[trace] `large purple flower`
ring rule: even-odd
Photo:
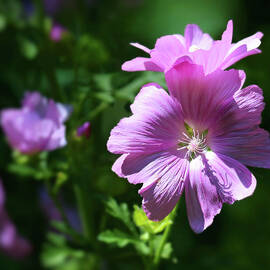
[[[16,228],[10,219],[6,211],[4,206],[5,202],[5,195],[4,188],[2,184],[2,181],[0,179],[0,250],[7,254],[9,256],[16,258],[21,258],[30,254],[32,248],[29,242],[18,234]]]
[[[27,92],[23,100],[21,109],[6,109],[2,111],[1,118],[1,124],[6,135],[9,143],[12,147],[25,154],[30,154],[45,150],[50,151],[62,147],[66,145],[64,120],[66,122],[71,110],[70,106],[63,105],[59,103],[55,103],[53,100],[44,98],[37,92]]]
[[[126,62],[122,65],[122,69],[126,71],[141,71],[148,70],[153,71],[166,72],[180,57],[187,56],[196,64],[202,65],[206,74],[210,73],[219,68],[225,69],[241,59],[250,55],[262,52],[258,48],[261,42],[260,39],[262,38],[263,34],[259,32],[234,44],[232,43],[233,25],[231,20],[227,23],[227,28],[224,32],[221,40],[214,41],[207,33],[203,33],[199,27],[193,23],[186,26],[184,36],[179,34],[163,36],[156,41],[155,48],[151,50],[137,43],[132,43],[130,44],[144,51],[150,55],[150,58],[138,57],[132,60]]]
[[[220,212],[223,203],[231,204],[253,194],[256,184],[256,179],[244,165],[270,168],[270,142],[268,133],[259,127],[261,120],[261,113],[264,107],[262,92],[260,88],[254,85],[241,89],[245,79],[245,75],[243,71],[232,70],[228,71],[218,70],[206,76],[202,67],[186,62],[178,64],[168,71],[165,75],[170,95],[158,85],[152,84],[144,86],[131,106],[132,116],[121,120],[111,133],[107,146],[110,152],[122,155],[113,166],[113,171],[121,177],[126,177],[131,184],[143,183],[139,193],[143,198],[143,208],[150,219],[155,221],[160,220],[167,216],[175,206],[184,190],[188,216],[191,227],[196,233],[200,233],[212,223],[214,216]]]

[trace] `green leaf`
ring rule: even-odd
[[[56,270],[81,270],[96,269],[96,265],[97,259],[88,249],[87,252],[77,247],[75,248],[69,246],[69,242],[65,236],[55,233],[49,233],[47,236],[47,243],[44,244],[41,256],[41,261],[44,267]]]
[[[108,244],[115,244],[119,247],[121,247],[121,248],[126,246],[129,244],[134,243],[138,240],[123,232],[117,229],[112,230],[114,231],[108,230],[103,232],[99,234],[98,239],[100,241],[104,242]]]
[[[20,175],[20,176],[29,177],[35,176],[37,172],[36,170],[26,165],[19,164],[15,164],[13,163],[8,165],[8,171],[12,173]]]
[[[161,73],[148,72],[144,73],[132,81],[116,91],[115,96],[118,98],[124,99],[129,101],[132,102],[136,94],[138,93],[142,86],[148,83],[155,82],[162,86],[164,89],[166,86],[164,75]]]
[[[45,246],[45,251],[42,253],[41,258],[42,262],[45,267],[50,267],[48,268],[55,267],[64,263],[67,259],[69,255],[69,250],[64,248],[60,248],[51,246],[47,245],[49,246]]]
[[[57,234],[55,233],[48,233],[47,237],[49,242],[55,245],[56,246],[64,246],[66,243],[66,238],[62,235],[58,233]]]
[[[149,255],[150,251],[147,245],[138,239],[117,229],[113,229],[115,230],[108,230],[103,232],[98,236],[98,240],[104,242],[108,244],[114,244],[121,248],[122,248],[128,245],[128,244],[132,244],[138,252],[144,255]]]
[[[27,39],[20,39],[21,51],[22,53],[27,59],[32,60],[37,56],[38,52],[38,47],[31,41]]]
[[[60,172],[62,171],[58,172],[56,176],[56,180],[54,185],[53,187],[53,191],[56,195],[62,186],[63,185],[67,182],[68,178],[68,175],[64,172]]]
[[[142,229],[142,230],[152,234],[156,234],[162,232],[168,225],[172,224],[172,222],[170,218],[170,216],[168,216],[164,219],[162,221],[156,222],[152,221],[148,219],[145,213],[141,208],[136,205],[134,205],[133,219],[135,224]]]
[[[165,244],[163,248],[163,250],[161,254],[161,257],[164,259],[169,259],[171,256],[173,249],[171,243],[170,244],[169,242]]]
[[[106,209],[107,213],[108,213],[112,216],[120,220],[134,233],[136,233],[136,230],[131,218],[130,212],[126,203],[123,203],[119,204],[112,198],[110,198],[106,203],[107,208]]]
[[[4,30],[6,27],[7,22],[6,17],[2,14],[0,14],[0,32]]]
[[[163,247],[161,254],[160,253],[161,258],[166,259],[170,259],[172,254],[173,248],[172,249],[172,244],[169,242],[167,242]],[[156,252],[159,247],[163,237],[162,235],[156,235],[151,239],[155,252]]]
[[[93,77],[93,79],[96,85],[99,89],[107,92],[111,92],[113,89],[112,82],[112,78],[113,74],[109,74],[111,73],[107,74],[95,74]]]

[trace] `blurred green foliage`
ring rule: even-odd
[[[196,23],[215,38],[219,38],[229,18],[234,20],[234,42],[259,30],[265,33],[261,47],[263,53],[246,59],[234,66],[247,72],[247,84],[258,84],[264,91],[266,106],[263,116],[263,127],[270,132],[270,90],[270,80],[268,64],[270,57],[270,34],[269,3],[264,1],[238,0],[233,1],[195,0],[143,0],[139,1],[117,0],[96,0],[90,2],[78,0],[68,5],[64,5],[52,16],[44,12],[43,1],[0,0],[0,85],[1,89],[0,108],[18,107],[25,90],[37,90],[46,96],[74,106],[74,113],[68,123],[68,146],[51,154],[45,153],[35,156],[26,157],[12,151],[8,146],[3,134],[0,139],[0,171],[7,194],[7,209],[19,231],[32,242],[34,249],[32,256],[21,261],[15,261],[0,253],[1,269],[20,270],[44,269],[67,270],[97,269],[98,264],[103,269],[142,269],[154,256],[161,241],[162,234],[172,223],[169,217],[158,223],[149,221],[140,207],[141,199],[137,193],[138,187],[128,184],[126,180],[118,178],[111,170],[115,157],[107,152],[106,145],[110,130],[121,118],[130,114],[129,106],[142,85],[154,81],[165,87],[163,75],[149,72],[127,73],[121,71],[121,63],[143,53],[130,46],[129,42],[136,41],[153,48],[156,38],[166,34],[183,33],[186,23]],[[254,196],[230,206],[224,205],[222,213],[215,218],[214,224],[201,235],[195,235],[189,227],[185,210],[184,198],[182,198],[172,227],[171,242],[165,244],[161,256],[164,260],[160,269],[189,269],[248,270],[270,268],[270,211],[268,211],[270,183],[268,179],[270,174],[267,170],[255,169],[254,173],[259,183]],[[61,191],[69,202],[74,203],[76,199],[70,183],[78,183],[84,187],[82,196],[89,206],[85,222],[90,222],[93,230],[89,234],[86,242],[62,223],[53,225],[61,234],[49,231],[49,223],[40,209],[38,190],[46,182],[53,196]],[[68,30],[60,42],[54,42],[48,37],[54,21],[62,25]],[[75,137],[76,128],[85,121],[92,121],[92,134],[89,140]],[[68,233],[74,237],[73,241],[64,235]],[[92,251],[93,246],[99,251],[99,256]],[[32,6],[33,13],[29,14],[29,7],[26,3]]]

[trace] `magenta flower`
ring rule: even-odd
[[[65,131],[65,127],[64,123],[67,119],[71,111],[71,107],[59,103],[55,103],[53,100],[43,97],[37,92],[27,92],[23,100],[21,109],[6,109],[1,112],[1,124],[10,145],[19,151],[26,154],[30,154],[42,151],[51,151],[66,145]]]
[[[55,42],[58,42],[62,40],[64,33],[68,32],[67,31],[64,27],[59,24],[54,24],[51,29],[50,34],[50,39]]]
[[[186,62],[178,64],[168,71],[165,75],[170,95],[158,85],[152,84],[144,86],[131,106],[132,116],[121,120],[111,133],[107,146],[110,152],[121,155],[114,164],[112,169],[118,176],[127,178],[131,184],[144,184],[138,193],[143,197],[143,208],[149,218],[155,221],[163,219],[173,210],[183,191],[185,192],[187,210],[190,226],[196,233],[200,233],[212,223],[214,216],[220,212],[223,203],[231,204],[253,194],[256,184],[256,180],[252,173],[243,165],[270,168],[270,142],[268,133],[259,127],[261,120],[261,113],[264,107],[262,92],[260,88],[254,85],[241,89],[245,79],[245,72],[234,70],[226,71],[218,70],[208,75],[204,74],[202,67]]]
[[[77,136],[81,137],[82,136],[87,137],[85,138],[89,138],[91,134],[91,123],[89,122],[85,122],[82,126],[78,127],[77,132]]]
[[[4,188],[2,184],[2,181],[0,179],[0,250],[9,256],[10,256],[14,258],[18,258],[18,259],[26,256],[30,254],[32,250],[32,248],[29,242],[18,234],[16,228],[10,219],[4,207],[5,201],[5,195]]]
[[[179,34],[163,36],[156,41],[155,48],[151,50],[137,43],[131,43],[131,45],[144,51],[150,55],[150,58],[138,57],[132,60],[126,62],[122,65],[122,69],[126,71],[141,71],[148,70],[152,71],[165,72],[181,57],[186,56],[190,58],[192,62],[203,66],[206,74],[210,73],[218,69],[225,69],[242,59],[250,55],[262,52],[258,48],[261,42],[260,39],[262,38],[263,34],[259,32],[234,44],[232,43],[233,25],[231,20],[227,23],[227,28],[224,32],[221,40],[214,41],[208,34],[202,32],[198,26],[194,24],[190,24],[186,26],[184,36]]]

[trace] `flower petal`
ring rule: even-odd
[[[190,165],[189,178],[186,182],[185,189],[185,193],[188,216],[191,228],[197,233],[201,232],[211,225],[215,216],[220,213],[222,207],[222,203],[227,203],[232,204],[234,201],[243,199],[253,194],[256,186],[256,180],[255,178],[248,169],[237,161],[223,155],[217,155],[213,152],[207,152],[205,156],[201,156],[191,161]]]
[[[225,155],[230,156],[246,165],[259,167],[270,168],[270,142],[268,133],[258,127],[261,122],[261,114],[264,108],[264,105],[262,91],[258,86],[252,85],[236,92],[227,107],[220,115],[219,119],[215,118],[215,124],[210,132],[211,139],[209,140],[210,148],[214,151]]]
[[[113,166],[113,171],[121,177],[127,178],[130,183],[134,184],[143,183],[147,186],[150,182],[150,184],[156,181],[163,173],[170,164],[174,164],[178,162],[178,160],[184,158],[183,151],[179,151],[174,149],[169,149],[171,150],[167,150],[151,154],[125,154],[118,158]]]
[[[162,68],[162,71],[166,71],[179,57],[186,53],[186,49],[182,43],[181,41],[182,39],[178,37],[182,35],[168,35],[160,38],[156,41],[155,47],[151,52],[150,54],[153,61],[157,65]]]
[[[198,49],[202,49],[207,50],[211,48],[213,41],[213,39],[208,34],[204,34],[197,24],[188,24],[185,29],[185,35],[184,35],[186,43],[186,46],[191,53],[192,51],[192,45],[195,50]]]
[[[235,92],[240,88],[244,74],[240,71],[234,70],[226,71],[218,70],[208,75],[204,75],[203,68],[200,66],[184,62],[172,67],[165,75],[170,94],[178,99],[182,106],[184,118],[185,120],[191,127],[196,126],[196,128],[204,130],[209,128],[209,126],[213,118],[219,113],[218,108],[222,106],[223,102],[232,97]]]
[[[137,48],[142,50],[147,53],[150,53],[151,50],[148,48],[138,43],[131,43],[129,44]]]
[[[136,71],[145,71],[145,70],[161,72],[164,70],[156,64],[149,58],[139,57],[137,57],[129,61],[126,61],[122,66],[122,70],[127,71],[131,71],[129,72]]]
[[[134,103],[131,108],[134,115],[128,118],[123,118],[112,131],[109,139],[107,145],[109,151],[117,154],[132,153],[149,153],[158,152],[176,145],[180,135],[184,128],[181,107],[177,100],[170,97],[165,90],[158,88],[155,85],[151,84],[142,88],[140,92],[135,99]]]
[[[179,157],[172,155],[174,156],[168,157],[161,163],[159,158],[152,161],[156,165],[151,167],[152,174],[151,181],[149,179],[145,181],[143,186],[139,192],[143,199],[143,208],[147,215],[149,219],[156,221],[162,220],[164,218],[172,211],[178,201],[183,190],[184,184],[187,174],[188,165],[188,161]],[[148,164],[143,170],[146,175],[149,174],[149,168]]]

